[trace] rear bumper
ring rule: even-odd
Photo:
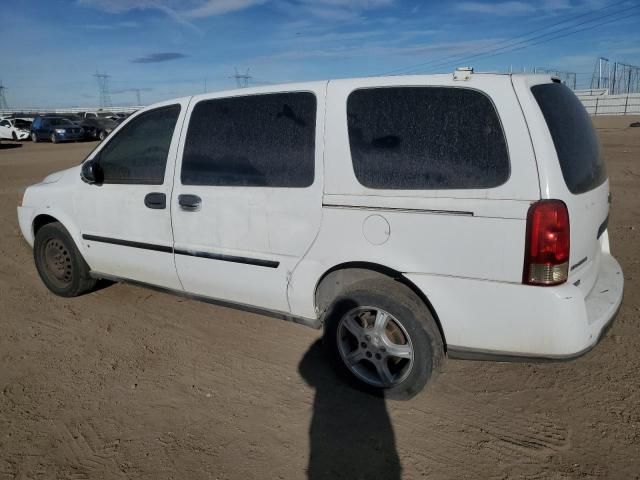
[[[439,318],[444,332],[448,355],[453,358],[507,361],[552,361],[573,359],[589,351],[598,343],[615,317],[622,302],[624,281],[621,266],[608,252],[602,251],[596,283],[586,297],[577,286],[569,284],[553,287],[538,287],[487,281],[414,274],[405,275],[427,294]]]

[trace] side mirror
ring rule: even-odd
[[[99,164],[96,159],[92,159],[83,163],[81,169],[81,179],[85,182],[91,185],[94,184],[98,185],[101,184],[103,179],[102,170]]]

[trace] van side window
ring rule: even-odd
[[[179,104],[156,109],[142,114],[134,119],[115,135],[101,151],[99,162],[104,174],[104,184],[138,184],[159,185],[163,184],[167,158],[174,130],[180,110]]]
[[[316,115],[316,99],[314,94],[307,92],[294,92],[257,95],[200,101],[195,107],[191,115],[183,156],[181,181],[185,185],[305,188],[314,182]]]
[[[485,94],[471,89],[446,87],[386,87],[355,90],[347,99],[348,130],[353,167],[357,179],[365,187],[376,189],[430,190],[435,189],[479,189],[496,187],[506,182],[510,174],[510,165],[504,132],[493,104]]]

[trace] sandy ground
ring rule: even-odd
[[[62,478],[234,479],[371,478],[531,478],[640,478],[640,171],[640,128],[623,128],[638,117],[597,118],[611,179],[613,196],[610,230],[612,249],[625,271],[626,295],[616,324],[595,350],[575,362],[553,364],[511,364],[447,361],[439,378],[424,393],[408,402],[387,402],[360,394],[341,384],[328,369],[317,349],[318,332],[301,326],[126,285],[114,285],[80,298],[67,300],[51,296],[37,276],[29,248],[18,232],[15,209],[19,188],[40,180],[48,173],[78,163],[95,144],[56,145],[2,142],[0,157],[0,479]]]

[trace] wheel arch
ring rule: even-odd
[[[441,322],[435,309],[425,293],[400,272],[387,266],[371,262],[354,261],[342,263],[332,267],[323,274],[316,283],[314,294],[314,304],[320,319],[324,314],[332,300],[349,286],[362,280],[374,278],[383,278],[399,282],[407,287],[421,299],[432,315],[435,321],[446,352],[446,339]]]
[[[85,253],[80,232],[75,223],[62,210],[46,212],[40,212],[35,215],[32,221],[32,232],[34,240],[38,231],[44,226],[51,223],[58,222],[66,229],[80,252],[84,258]]]
[[[39,214],[34,217],[32,224],[32,233],[34,238],[39,230],[44,226],[48,224],[57,222],[63,224],[58,219],[50,215],[46,214]]]

